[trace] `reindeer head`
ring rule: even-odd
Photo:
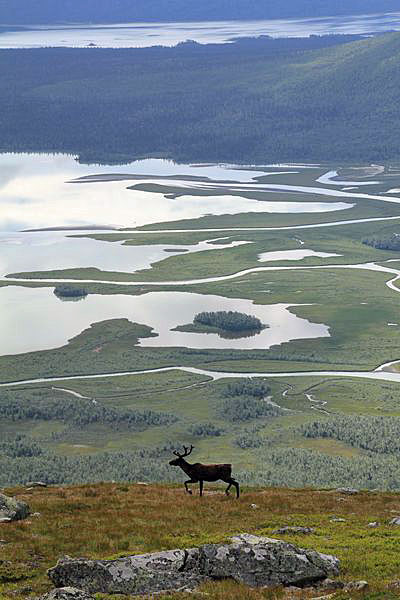
[[[185,464],[185,458],[190,455],[194,448],[191,444],[191,446],[189,450],[186,446],[183,446],[184,450],[184,453],[179,453],[178,451],[174,451],[173,454],[178,457],[177,458],[170,461],[169,464],[171,466],[181,466],[184,462]]]

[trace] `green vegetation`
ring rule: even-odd
[[[167,466],[173,450],[191,443],[195,445],[194,462],[233,462],[238,478],[245,484],[307,486],[355,486],[371,489],[400,489],[398,473],[398,421],[400,417],[398,385],[391,383],[322,377],[294,377],[241,379],[210,381],[207,377],[176,371],[86,380],[82,379],[0,388],[0,437],[2,441],[0,452],[0,486],[36,479],[56,483],[108,481],[181,481],[181,475]],[[346,428],[333,425],[342,418]]]
[[[55,295],[61,298],[83,298],[87,296],[87,291],[83,288],[76,287],[64,284],[63,285],[59,285],[55,287],[54,292]]]
[[[280,161],[384,161],[399,157],[398,145],[399,127],[398,108],[400,104],[397,66],[400,49],[400,34],[394,33],[355,42],[343,44],[311,38],[298,41],[261,39],[257,41],[215,46],[184,44],[176,48],[122,49],[43,49],[0,52],[0,69],[3,75],[0,96],[2,127],[1,149],[9,151],[60,151],[80,154],[82,161],[120,160],[145,156],[168,156],[179,160],[244,162],[253,164]],[[333,47],[312,49],[334,43]]]
[[[368,580],[370,587],[365,594],[337,592],[331,600],[344,600],[360,598],[367,600],[396,600],[399,591],[391,584],[398,579],[398,561],[399,529],[389,526],[390,519],[398,513],[400,495],[392,493],[361,493],[339,502],[341,495],[329,490],[302,490],[242,487],[242,497],[237,501],[225,497],[221,488],[208,485],[203,499],[185,494],[182,486],[159,485],[97,484],[55,487],[40,489],[11,488],[5,491],[29,503],[33,512],[40,516],[2,526],[2,537],[7,543],[2,545],[0,569],[0,595],[3,600],[25,600],[52,589],[45,570],[55,565],[59,557],[67,555],[101,559],[228,541],[229,537],[244,532],[281,539],[299,546],[338,556],[341,563],[340,581]],[[284,600],[288,594],[287,590],[252,590],[229,580],[208,583],[198,590],[214,600]],[[280,535],[273,532],[284,525],[313,527],[315,531],[307,536],[292,533]],[[190,600],[194,594],[178,593],[160,596],[160,600]],[[119,600],[125,596],[99,596],[97,600]],[[345,519],[345,523],[331,522],[333,515]],[[367,524],[374,521],[381,522],[381,527],[369,528]],[[251,504],[258,506],[255,510],[248,509]]]
[[[256,331],[261,331],[265,326],[257,317],[234,311],[219,311],[215,312],[201,312],[194,316],[193,323],[230,332],[240,333],[253,330]]]
[[[398,251],[400,250],[400,233],[394,233],[389,236],[382,238],[375,237],[363,240],[363,243],[367,245],[381,250]]]
[[[188,434],[198,437],[219,437],[224,431],[211,422],[207,423],[200,423],[194,424],[189,427]]]
[[[336,417],[332,419],[321,421],[316,421],[302,426],[301,432],[305,437],[312,438],[333,438],[347,443],[353,446],[364,450],[368,450],[380,454],[396,454],[400,453],[400,419],[396,417],[363,417],[359,416],[355,417],[345,416],[347,417]]]
[[[257,399],[251,396],[246,396],[240,395],[239,397],[232,399],[225,399],[221,404],[219,409],[220,415],[229,421],[236,422],[241,422],[250,421],[262,417],[274,417],[282,415],[281,409],[263,400]]]

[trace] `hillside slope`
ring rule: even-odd
[[[398,593],[389,591],[388,585],[398,578],[398,545],[400,538],[400,528],[389,526],[389,522],[400,509],[398,494],[361,493],[354,496],[345,496],[337,492],[281,489],[244,489],[240,501],[225,497],[220,488],[208,491],[203,498],[185,495],[181,486],[139,485],[123,485],[115,483],[83,486],[26,490],[22,488],[7,491],[28,502],[34,514],[28,520],[1,525],[0,562],[0,595],[2,599],[22,600],[47,591],[52,587],[46,575],[46,569],[54,565],[62,555],[108,558],[226,541],[231,535],[245,532],[284,539],[299,546],[338,556],[341,562],[341,581],[367,580],[370,586],[368,596],[337,594],[334,598],[364,597],[389,600],[398,597]],[[284,597],[279,591],[251,590],[229,581],[204,585],[201,590],[214,599],[278,599]],[[309,535],[272,533],[285,525],[314,527],[316,531]],[[177,593],[167,597],[181,600],[192,598],[192,594]],[[374,529],[367,526],[376,520],[382,524]],[[331,521],[334,516],[345,521]],[[306,593],[297,597],[311,597]]]
[[[267,41],[229,45],[216,48],[187,44],[175,49],[117,50],[88,50],[54,49],[0,52],[0,68],[3,84],[0,94],[1,150],[51,150],[77,152],[94,159],[119,155],[134,157],[152,154],[166,155],[182,160],[220,160],[261,162],[267,160],[336,160],[382,161],[399,157],[400,109],[400,34],[394,33],[362,41],[314,50],[300,48],[288,42],[288,48],[274,49],[283,42]]]

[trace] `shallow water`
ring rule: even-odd
[[[212,240],[190,245],[123,245],[123,242],[110,242],[95,240],[91,238],[70,237],[66,233],[58,231],[50,232],[7,232],[0,235],[0,276],[23,271],[42,271],[75,268],[86,268],[93,267],[104,271],[125,272],[135,272],[142,269],[149,269],[153,263],[161,261],[175,255],[231,248],[252,242],[241,241],[213,244]],[[94,231],[88,231],[89,235]]]
[[[230,194],[230,186],[246,194],[246,190],[269,192],[267,184],[248,183],[258,176],[266,175],[265,171],[221,165],[179,165],[171,161],[156,159],[137,161],[128,165],[116,166],[80,165],[72,156],[41,154],[0,154],[0,232],[49,227],[82,227],[100,226],[135,227],[150,223],[196,218],[209,214],[219,215],[253,212],[298,213],[334,211],[352,207],[352,203],[344,202],[290,202],[290,193],[286,202],[260,201]],[[129,183],[123,180],[69,183],[81,177],[104,175],[115,177],[122,173],[129,177],[140,176],[149,182],[152,176],[171,176],[177,179],[167,181],[171,185],[180,185],[180,191],[193,187],[194,182],[182,180],[183,175],[204,178],[194,184],[207,190],[208,195],[200,196],[184,195],[178,198],[166,198],[163,193],[128,189]],[[212,194],[212,188],[217,186],[227,191],[222,195]],[[232,180],[234,184],[216,184],[213,180],[225,181]],[[295,186],[290,186],[289,192],[296,192]],[[277,170],[270,169],[270,174]]]
[[[274,251],[266,252],[258,254],[258,261],[261,262],[278,261],[297,260],[301,260],[305,258],[311,257],[326,258],[342,256],[340,254],[332,253],[318,252],[308,249],[303,248],[298,250]]]
[[[312,323],[291,313],[286,304],[266,305],[255,305],[252,301],[243,299],[231,299],[213,295],[206,295],[181,292],[153,292],[140,296],[112,295],[90,295],[79,301],[61,301],[54,294],[51,288],[24,288],[11,286],[0,290],[0,355],[13,354],[59,347],[95,322],[116,318],[126,318],[133,322],[149,325],[158,335],[153,338],[145,338],[140,341],[141,347],[180,346],[195,348],[263,349],[292,340],[329,337],[329,329],[325,325]],[[176,332],[170,330],[177,326],[192,323],[195,314],[203,311],[232,310],[257,316],[268,328],[251,337],[236,339],[224,339],[215,334]]]
[[[30,31],[7,32],[0,34],[0,48],[30,48],[48,46],[77,47],[86,47],[91,44],[101,47],[145,47],[157,45],[170,46],[189,40],[204,44],[213,43],[225,43],[237,38],[267,35],[274,37],[307,37],[311,35],[340,34],[368,34],[396,30],[400,30],[400,12],[390,14],[362,15],[353,16],[297,19],[283,19],[248,21],[194,22],[180,23],[134,23],[107,25],[55,26],[51,27],[43,26]]]

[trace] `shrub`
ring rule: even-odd
[[[195,436],[200,437],[218,437],[223,433],[223,429],[216,426],[213,423],[210,422],[206,423],[202,423],[194,424],[189,427],[189,433]]]

